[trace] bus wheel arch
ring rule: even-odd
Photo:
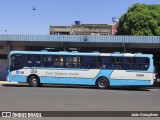
[[[31,87],[39,87],[40,85],[40,79],[36,74],[32,74],[27,77],[27,81]]]
[[[97,78],[96,83],[97,88],[102,89],[108,89],[110,85],[108,78],[102,76],[102,77]]]

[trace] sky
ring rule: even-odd
[[[112,24],[112,17],[116,17],[120,18],[123,14],[127,12],[128,7],[136,3],[151,4],[160,4],[160,0],[0,0],[0,34],[38,34],[47,35],[49,34],[50,26],[69,26],[73,24],[75,20],[80,20],[82,24]],[[32,10],[34,5],[36,9],[37,10]]]

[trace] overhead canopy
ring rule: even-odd
[[[74,47],[72,46],[79,47],[101,47],[131,47],[154,48],[160,48],[160,36],[116,36],[98,35],[19,35],[5,34],[1,34],[0,37],[0,42],[15,42],[18,44],[17,42],[25,42],[28,44],[31,42],[42,43],[42,42],[46,44],[49,42],[49,44],[52,43],[52,46],[60,46],[69,46]]]

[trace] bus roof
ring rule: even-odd
[[[120,57],[153,57],[153,55],[151,54],[133,53],[135,54],[129,53],[122,53],[118,52],[110,53],[106,53],[92,52],[93,53],[86,52],[82,52],[74,51],[70,52],[66,51],[53,52],[43,51],[12,51],[11,50],[10,55],[15,54],[31,54],[46,55],[66,55],[81,56],[112,56],[117,57],[115,56]]]

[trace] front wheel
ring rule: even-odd
[[[38,77],[34,75],[33,75],[29,77],[28,82],[31,87],[39,87],[40,86],[40,82]]]
[[[101,89],[105,89],[109,88],[109,81],[105,78],[101,77],[103,78],[99,78],[96,83],[97,87],[97,88]]]

